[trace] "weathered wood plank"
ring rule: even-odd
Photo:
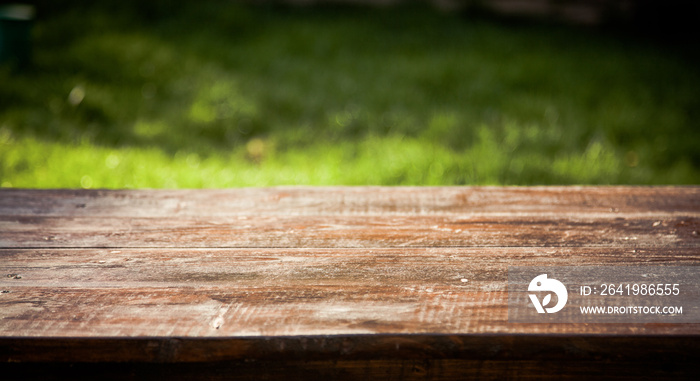
[[[697,247],[700,243],[700,188],[649,188],[637,187],[615,188],[546,188],[387,188],[361,187],[357,188],[275,188],[191,191],[108,191],[32,190],[0,190],[0,247],[350,247],[547,246],[618,245],[628,247],[655,247],[664,246]]]
[[[251,188],[216,190],[50,190],[0,189],[0,216],[42,216],[155,218],[265,216],[420,216],[433,215],[474,217],[489,216],[515,217],[520,216],[573,216],[578,218],[636,216],[697,216],[700,212],[700,187],[429,187],[281,187],[277,188]]]
[[[210,285],[264,287],[284,285],[292,286],[301,284],[322,285],[371,286],[391,285],[410,286],[460,285],[461,278],[470,279],[469,287],[483,286],[480,282],[505,282],[507,266],[564,266],[568,265],[589,266],[681,266],[700,265],[700,250],[693,248],[661,248],[639,249],[586,247],[562,248],[463,248],[325,249],[122,249],[0,249],[0,285],[8,287],[19,286],[37,286],[48,287],[101,286],[113,283],[134,286],[153,286],[162,287]],[[6,274],[19,274],[22,278],[10,277]]]
[[[273,216],[182,218],[36,217],[19,216],[0,217],[0,247],[70,248],[89,247],[121,248],[132,247],[191,247],[196,248],[217,247],[221,248],[274,247],[320,248],[324,247],[347,248],[400,247],[531,247],[616,246],[633,248],[638,247],[700,247],[700,217],[622,217],[614,218],[496,217],[489,218],[429,216],[416,217],[402,216],[389,217],[381,216],[291,216]]]
[[[0,335],[44,337],[159,336],[191,337],[264,336],[268,337],[346,334],[501,334],[506,333],[529,334],[685,334],[700,333],[700,324],[653,325],[509,324],[507,320],[507,271],[509,265],[563,266],[568,265],[700,265],[700,252],[696,249],[667,249],[535,248],[433,249],[233,249],[12,250],[0,250],[1,265],[0,296]]]

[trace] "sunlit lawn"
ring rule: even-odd
[[[512,24],[410,7],[400,9],[255,7],[204,0],[173,8],[159,8],[160,1],[138,6],[96,4],[42,15],[35,26],[34,67],[14,74],[7,66],[0,70],[0,184],[5,187],[228,187],[291,184],[413,184],[698,184],[700,179],[700,75],[692,62],[655,45],[592,31],[548,25]]]

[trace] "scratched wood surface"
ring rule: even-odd
[[[197,374],[213,378],[232,372],[255,380],[263,374],[271,379],[324,377],[353,379],[364,375],[397,379],[572,377],[592,377],[603,371],[631,379],[643,376],[682,378],[696,372],[700,358],[700,324],[514,324],[507,321],[507,266],[606,265],[700,265],[700,187],[540,187],[518,188],[480,187],[353,187],[317,188],[291,187],[285,188],[168,191],[42,190],[0,189],[0,363],[38,378],[81,370],[94,373],[91,363],[103,364],[116,378],[132,378],[157,371],[157,364],[180,364],[164,370],[178,376]],[[125,368],[104,365],[124,362],[132,365]],[[560,367],[542,365],[556,359]]]

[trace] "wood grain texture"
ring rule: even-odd
[[[30,378],[72,377],[74,372],[94,372],[93,362],[122,380],[172,372],[171,377],[223,378],[233,374],[245,378],[302,379],[317,377],[352,380],[361,377],[396,379],[525,378],[583,378],[611,374],[627,380],[642,376],[681,378],[697,373],[700,360],[700,324],[514,324],[507,321],[507,266],[677,265],[700,266],[700,187],[582,187],[294,188],[170,191],[0,190],[0,365],[0,370],[21,371]],[[157,364],[179,364],[172,369]]]
[[[666,326],[565,324],[509,324],[507,320],[507,269],[509,265],[565,266],[574,263],[581,265],[694,265],[700,262],[700,252],[695,249],[638,249],[562,248],[544,250],[537,248],[465,249],[378,249],[363,251],[351,249],[129,249],[118,250],[80,249],[40,250],[0,249],[5,274],[19,274],[20,279],[0,277],[0,289],[10,292],[0,295],[2,304],[0,335],[66,337],[81,336],[175,336],[180,337],[271,336],[394,333],[422,334],[533,333],[603,333],[626,334],[645,333],[696,334],[699,326],[679,324]]]
[[[294,216],[398,216],[423,216],[427,215],[460,216],[504,216],[508,217],[527,216],[619,217],[624,216],[697,216],[700,212],[700,188],[696,187],[280,187],[276,188],[247,188],[228,190],[57,190],[0,189],[0,216],[124,217],[129,218],[181,217]]]
[[[700,247],[700,218],[693,216],[674,217],[657,215],[649,217],[586,218],[568,217],[496,217],[460,218],[436,216],[415,217],[401,216],[392,217],[376,216],[275,216],[176,218],[46,217],[30,217],[22,216],[0,217],[0,247],[73,248],[77,247],[120,248],[271,248],[370,248],[393,247],[548,247],[594,246],[603,247]]]

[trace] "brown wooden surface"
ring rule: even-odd
[[[172,191],[0,190],[0,362],[8,369],[38,378],[69,376],[75,371],[109,370],[115,378],[139,378],[146,375],[221,377],[231,373],[246,378],[369,377],[399,379],[511,378],[614,375],[631,380],[643,376],[682,378],[696,374],[700,360],[700,324],[514,324],[507,321],[507,266],[606,265],[700,265],[700,187],[559,187],[503,188],[494,187],[388,188],[374,187],[290,188]],[[168,369],[156,364],[180,364]]]

